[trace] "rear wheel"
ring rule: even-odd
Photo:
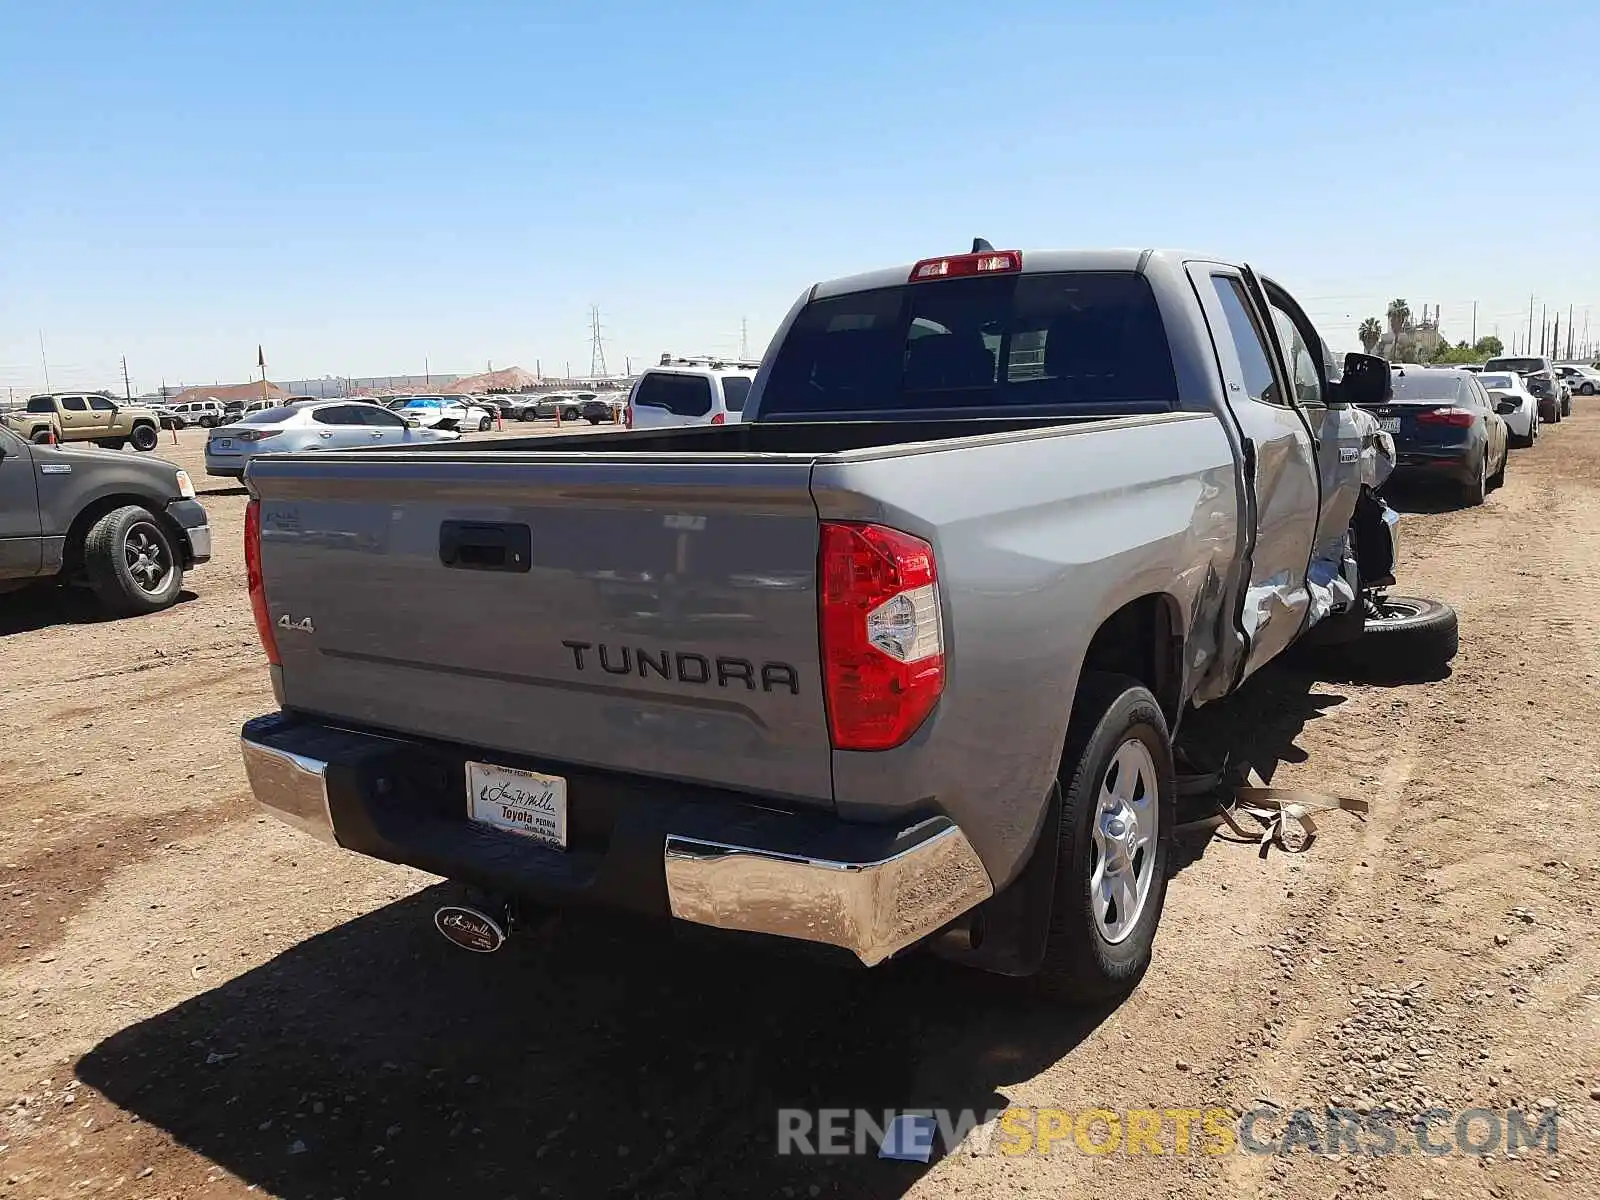
[[[570,421],[578,419],[579,415],[578,410],[569,408],[561,410],[561,420]]]
[[[1481,506],[1485,501],[1488,489],[1488,453],[1486,448],[1478,460],[1475,480],[1462,485],[1462,499],[1466,506]]]
[[[490,430],[492,423],[490,417],[486,415],[481,418],[478,423],[477,428],[479,432],[486,432]]]
[[[176,601],[182,582],[182,564],[171,537],[152,513],[138,505],[128,505],[106,514],[90,529],[83,546],[83,562],[90,584],[103,606],[114,615],[125,616],[154,612],[168,607]]]
[[[199,419],[198,424],[204,428],[215,428],[218,424],[218,418],[212,414],[204,414]]]
[[[1595,395],[1597,390],[1595,384],[1591,382],[1586,382],[1579,387],[1580,394],[1587,396],[1591,396]]]
[[[1089,672],[1080,684],[1061,768],[1062,810],[1057,847],[1057,871],[1046,950],[1036,984],[1048,994],[1077,1003],[1096,1003],[1130,992],[1148,966],[1165,896],[1167,859],[1174,822],[1175,787],[1170,736],[1165,718],[1153,695],[1134,678]]]
[[[129,439],[134,449],[143,452],[147,452],[155,449],[158,443],[158,432],[154,425],[148,424],[140,424],[135,426],[131,432]],[[118,438],[118,449],[122,441]]]
[[[531,406],[522,410],[518,415],[518,420],[525,422],[534,420],[537,414],[534,408]]]
[[[1508,463],[1508,452],[1503,452],[1498,466],[1494,473],[1486,480],[1487,489],[1493,490],[1498,489],[1504,485],[1505,479],[1505,473]]]

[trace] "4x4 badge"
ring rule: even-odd
[[[314,620],[308,616],[297,621],[293,619],[286,613],[280,617],[276,623],[278,628],[288,631],[295,631],[310,634],[315,634]]]

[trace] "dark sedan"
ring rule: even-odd
[[[1476,375],[1462,370],[1395,367],[1392,371],[1393,395],[1386,404],[1368,409],[1395,441],[1397,454],[1397,474],[1448,480],[1461,488],[1467,504],[1482,504],[1487,491],[1503,482],[1508,450],[1507,427]]]

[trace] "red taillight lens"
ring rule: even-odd
[[[248,592],[259,637],[270,664],[279,665],[280,660],[273,627],[266,600],[261,565],[261,530],[260,501],[252,499],[248,502],[245,517],[245,561]]]
[[[1434,424],[1441,424],[1456,427],[1471,427],[1477,418],[1472,410],[1455,407],[1445,407],[1421,413],[1415,418],[1419,423]]]
[[[924,259],[915,264],[909,278],[913,282],[959,277],[1021,271],[1021,256],[1019,251],[989,251],[979,253]]]
[[[845,750],[883,750],[902,744],[917,730],[936,705],[944,688],[945,660],[935,558],[930,544],[909,534],[876,525],[823,522],[819,555],[819,612],[826,704],[833,747]]]
[[[721,425],[725,424],[725,414],[722,412],[717,412],[711,417],[710,424],[715,425]]]

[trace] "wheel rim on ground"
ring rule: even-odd
[[[128,531],[124,539],[124,554],[130,572],[136,584],[146,593],[153,594],[161,592],[170,570],[165,548],[158,532],[147,522],[137,522]]]
[[[1149,897],[1157,859],[1155,854],[1159,817],[1157,771],[1149,749],[1138,738],[1129,738],[1116,750],[1102,780],[1092,830],[1091,846],[1090,903],[1096,928],[1104,940],[1114,945],[1125,940],[1139,923]]]
[[[1369,608],[1368,619],[1373,621],[1388,622],[1414,619],[1424,612],[1424,607],[1417,603],[1403,599],[1379,598]]]

